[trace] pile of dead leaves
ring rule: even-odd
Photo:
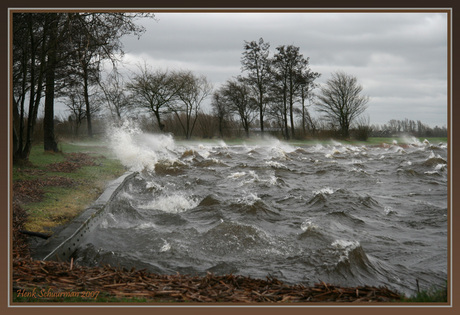
[[[83,153],[70,153],[66,154],[66,159],[71,162],[79,164],[81,166],[92,166],[96,165],[95,160],[95,158],[87,154]]]
[[[24,203],[41,201],[44,194],[43,188],[47,186],[72,187],[78,183],[74,180],[60,176],[47,176],[47,172],[43,170],[31,168],[19,168],[15,171],[19,173],[24,173],[28,175],[36,176],[38,178],[27,180],[18,180],[13,183],[13,192],[15,200]],[[70,173],[75,171],[84,166],[92,166],[96,165],[94,157],[84,153],[70,153],[65,155],[66,161],[50,164],[45,168],[49,172],[57,172]]]
[[[13,249],[12,253],[14,259],[25,258],[29,258],[30,254],[28,244],[28,237],[18,231],[23,230],[25,223],[27,219],[27,213],[16,203],[18,202],[13,202],[12,228],[12,235]]]
[[[69,173],[73,172],[77,170],[81,167],[78,163],[68,161],[64,161],[62,162],[54,163],[50,164],[47,166],[47,170],[51,172],[56,172]]]
[[[48,186],[71,187],[76,185],[76,181],[72,179],[60,176],[51,176],[47,177],[39,178],[27,180],[18,180],[13,183],[13,196],[14,200],[24,203],[33,202],[37,202],[42,200],[44,193],[43,187]]]
[[[180,275],[160,275],[141,270],[127,270],[108,266],[100,267],[92,267],[76,266],[72,262],[38,261],[25,258],[14,260],[13,272],[14,290],[52,290],[58,292],[97,291],[120,297],[134,297],[173,302],[226,303],[287,303],[318,302],[322,303],[335,302],[388,302],[401,300],[399,295],[385,288],[368,287],[342,288],[324,283],[317,284],[311,288],[301,285],[287,285],[276,279],[269,278],[264,280],[234,275],[217,276],[212,274],[203,277]]]
[[[51,172],[58,172],[69,173],[73,172],[77,170],[83,166],[92,166],[96,165],[93,157],[87,154],[83,153],[69,153],[65,155],[66,161],[51,164],[47,166],[47,170]]]

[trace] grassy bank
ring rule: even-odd
[[[44,152],[42,145],[33,146],[29,159],[29,163],[13,166],[13,197],[28,214],[28,219],[25,225],[25,230],[44,233],[49,233],[53,228],[67,223],[79,214],[96,199],[103,192],[108,181],[112,180],[123,174],[125,170],[119,161],[115,159],[109,149],[96,142],[92,141],[79,143],[62,143],[60,147],[61,153]]]

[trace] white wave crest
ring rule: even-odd
[[[302,221],[301,227],[302,231],[313,231],[317,229],[319,227],[313,223],[310,219],[306,219],[303,223]]]
[[[171,196],[162,196],[144,205],[139,205],[139,208],[144,209],[160,210],[169,213],[180,213],[196,207],[198,205],[198,201],[190,197],[179,195],[175,195]]]
[[[140,230],[149,229],[153,229],[157,227],[153,222],[145,222],[143,223],[142,223],[135,227],[136,229]]]
[[[176,157],[173,152],[175,148],[175,143],[172,135],[156,134],[144,134],[133,122],[127,121],[121,127],[111,128],[108,133],[110,147],[116,156],[124,166],[133,171],[141,171],[145,169],[154,171],[156,163],[163,160],[175,161]]]
[[[170,250],[171,249],[171,245],[165,240],[163,238],[164,244],[160,249],[160,252],[165,252]]]
[[[447,168],[447,164],[438,164],[435,166],[435,170],[438,171],[445,171]]]
[[[241,177],[246,175],[246,172],[237,172],[233,173],[226,178],[237,179]]]
[[[393,208],[389,206],[385,206],[384,209],[385,216],[386,214],[387,216],[392,214],[396,214],[397,213]]]
[[[333,189],[329,187],[326,187],[317,191],[313,191],[313,193],[315,196],[319,194],[323,194],[323,195],[325,194],[330,195],[334,193],[334,190]]]
[[[250,179],[246,180],[243,184],[251,184],[256,182],[260,182],[260,179],[257,173],[256,172],[251,170],[250,172],[249,170],[248,176],[250,176]]]
[[[261,198],[256,195],[258,194],[254,193],[247,193],[243,198],[239,198],[237,201],[238,203],[243,204],[250,206],[254,205],[256,202],[261,200]]]
[[[337,250],[341,252],[339,259],[339,262],[344,262],[348,260],[349,258],[349,253],[360,246],[360,243],[357,241],[352,241],[344,240],[338,239],[340,240],[336,240],[330,245],[333,247]]]
[[[264,163],[273,168],[281,169],[285,169],[287,168],[284,164],[274,161],[267,161]]]
[[[268,180],[267,179],[268,184],[273,186],[277,185],[278,181],[278,179],[275,175],[271,175]]]

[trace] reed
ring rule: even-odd
[[[433,287],[429,289],[425,290],[418,290],[414,296],[408,297],[403,297],[402,300],[403,302],[426,303],[444,303],[448,302],[448,290],[447,285],[440,287]]]

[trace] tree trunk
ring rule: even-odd
[[[285,139],[288,140],[290,139],[289,134],[289,130],[287,121],[288,121],[287,115],[287,111],[285,110],[283,114],[284,118],[283,116],[284,123],[285,135]]]
[[[304,89],[302,88],[301,100],[302,104],[302,125],[303,135],[305,138],[306,134],[306,121],[305,104],[305,100]]]
[[[295,136],[295,128],[294,124],[293,105],[292,92],[290,96],[289,112],[290,116],[291,130],[291,137],[294,138]]]
[[[46,25],[44,28],[44,32],[42,37],[41,52],[39,60],[38,77],[37,82],[35,79],[35,74],[36,60],[35,55],[36,51],[34,34],[31,21],[29,21],[29,33],[31,46],[30,65],[30,81],[29,102],[29,107],[27,124],[27,128],[24,147],[20,158],[23,160],[27,160],[31,151],[33,134],[38,113],[38,110],[42,96],[43,86],[43,79],[46,69],[46,51],[48,28]]]
[[[12,124],[13,132],[13,136],[12,134],[13,140],[13,163],[17,162],[20,158],[22,153],[22,142],[20,145],[19,141],[19,137],[16,130],[17,129],[14,122],[15,119],[13,117],[13,126]],[[14,115],[16,115],[16,111],[18,110],[14,110]]]
[[[185,131],[187,141],[191,136],[190,133],[190,123],[192,107],[190,104],[190,108],[188,105],[186,108],[186,113],[185,117],[186,121],[186,126]]]
[[[58,152],[57,144],[54,133],[54,107],[55,77],[55,73],[57,57],[57,52],[56,48],[57,44],[57,13],[51,13],[50,38],[50,46],[47,55],[46,82],[45,101],[44,128],[44,150]]]
[[[86,62],[83,66],[84,76],[84,97],[86,108],[87,128],[88,133],[88,137],[93,137],[92,125],[91,114],[89,98],[88,87],[88,72],[87,65]]]
[[[260,88],[259,87],[260,93],[259,97],[260,105],[260,113],[259,117],[260,121],[261,135],[262,138],[264,138],[264,128],[263,111],[263,94]]]
[[[163,133],[163,131],[165,127],[165,126],[161,121],[159,111],[154,111],[155,116],[157,120],[158,125],[160,129],[160,131],[162,131]]]
[[[223,138],[223,120],[219,118],[219,133],[221,138]]]
[[[287,99],[286,92],[284,92],[283,101],[283,117],[285,132],[285,139],[288,140],[289,140],[289,130],[288,126],[287,109]]]
[[[242,124],[244,128],[245,132],[246,139],[247,137],[248,139],[250,135],[249,134],[249,124],[247,120],[243,118],[242,120]]]

